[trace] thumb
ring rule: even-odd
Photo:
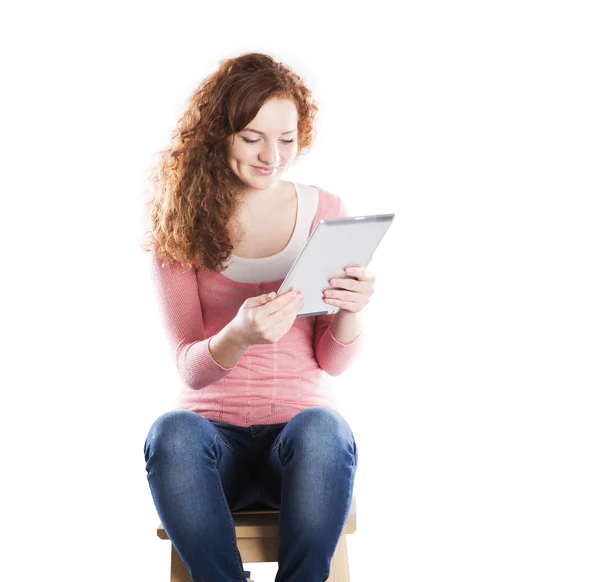
[[[273,291],[272,293],[260,295],[261,296],[256,297],[252,303],[255,305],[263,305],[267,303],[277,295]]]

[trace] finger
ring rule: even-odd
[[[355,278],[360,281],[375,281],[375,277],[373,272],[369,270],[365,267],[349,267],[345,269],[345,273]]]
[[[296,297],[277,312],[271,315],[274,317],[278,317],[287,318],[290,314],[298,312],[299,307],[304,303],[304,298],[300,295]]]
[[[353,291],[333,290],[333,291],[329,290],[324,293],[324,299],[335,299],[345,301],[358,301],[360,294]]]
[[[291,303],[296,299],[297,295],[296,290],[291,290],[284,293],[273,299],[263,306],[263,312],[269,317],[275,313],[279,311],[289,303]]]
[[[354,312],[358,311],[363,308],[361,307],[362,303],[359,301],[348,301],[332,298],[323,299],[324,303],[329,304],[333,306],[340,307],[338,308]]]
[[[360,281],[353,279],[333,279],[328,282],[332,288],[336,290],[346,290],[354,292],[366,294],[370,294],[370,290],[372,289],[374,283],[371,281]]]
[[[291,290],[271,300],[271,301],[262,307],[266,313],[268,317],[269,316],[278,311],[283,307],[294,300],[296,297],[296,292],[293,290]]]
[[[333,279],[328,282],[332,288],[340,289],[355,290],[359,290],[360,283],[353,279]]]
[[[364,267],[355,266],[353,267],[349,267],[344,270],[345,273],[349,276],[355,279],[361,280],[363,276]]]
[[[281,338],[292,328],[295,322],[295,318],[290,316],[283,319],[274,324],[272,329],[273,335]]]

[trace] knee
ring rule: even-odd
[[[327,449],[343,448],[349,451],[356,459],[357,449],[353,433],[348,423],[339,412],[331,408],[323,406],[309,407],[297,414],[290,422],[295,421],[295,432],[305,444],[313,450],[319,450],[323,451]]]
[[[204,437],[210,440],[209,422],[197,413],[187,410],[171,410],[158,417],[151,426],[144,444],[144,453],[147,461],[151,453],[161,452],[167,455],[175,452],[184,450],[186,444],[192,442],[196,443]]]

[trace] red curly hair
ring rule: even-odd
[[[222,271],[233,250],[233,244],[227,227],[231,217],[238,207],[243,186],[226,161],[229,137],[243,129],[252,121],[266,101],[274,98],[290,100],[295,103],[298,115],[298,157],[308,151],[313,140],[315,117],[318,111],[311,94],[300,77],[268,55],[259,53],[247,53],[220,62],[218,69],[203,81],[192,95],[172,137],[170,147],[159,152],[159,162],[151,172],[152,198],[149,202],[151,227],[144,235],[143,251],[155,253],[162,263],[178,262],[188,268]]]

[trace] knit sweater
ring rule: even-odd
[[[204,269],[187,269],[178,263],[161,265],[156,256],[152,254],[152,270],[163,320],[174,360],[182,382],[174,408],[193,411],[210,420],[244,427],[288,422],[297,413],[309,407],[324,406],[339,411],[331,378],[346,371],[363,346],[364,331],[351,344],[342,344],[332,336],[331,326],[337,314],[330,314],[297,318],[290,330],[276,343],[250,345],[236,365],[226,368],[217,363],[209,351],[209,340],[234,318],[243,302],[248,298],[277,291],[304,244],[321,219],[349,215],[340,197],[323,189],[293,182],[297,194],[298,212],[293,234],[285,249],[273,256],[255,259],[231,256],[223,272],[215,272]]]

